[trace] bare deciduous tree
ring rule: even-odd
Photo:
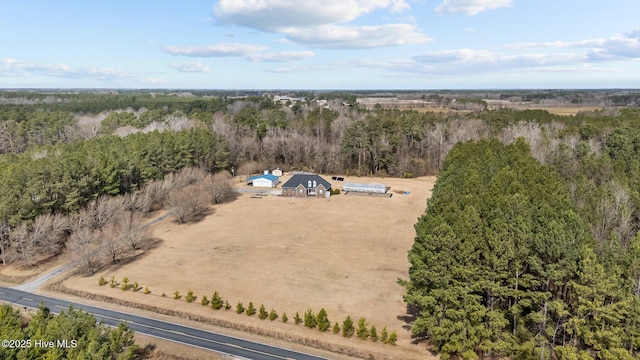
[[[70,226],[68,218],[66,216],[59,214],[43,214],[36,218],[32,226],[31,235],[35,244],[40,247],[41,251],[46,254],[53,255],[59,255],[64,247],[65,242]]]
[[[212,204],[218,204],[226,202],[231,200],[235,198],[235,193],[232,186],[231,181],[231,175],[225,172],[221,172],[211,176],[207,177],[207,179],[202,183],[207,193]]]
[[[16,252],[22,259],[26,265],[31,266],[32,264],[32,258],[34,254],[35,248],[34,244],[30,235],[29,230],[26,223],[22,223],[11,231],[11,242]]]
[[[101,238],[97,232],[91,231],[89,228],[83,227],[78,229],[70,237],[68,243],[68,248],[70,249],[71,263],[82,271],[90,275],[99,270],[103,263],[103,256]]]
[[[103,195],[97,199],[89,203],[86,207],[78,213],[76,220],[82,226],[86,226],[92,229],[101,229],[110,224],[114,221],[114,217],[121,211],[123,210],[125,205],[123,197],[114,197]]]
[[[175,221],[179,223],[183,223],[195,221],[202,216],[208,206],[206,191],[199,185],[192,185],[182,189],[171,193],[168,197],[167,203],[173,216]]]
[[[117,224],[113,224],[106,228],[105,227],[105,231],[101,231],[98,235],[100,239],[100,253],[108,259],[113,263],[119,262],[125,255],[127,249],[121,237],[118,232],[119,228]]]
[[[120,235],[120,242],[132,250],[139,250],[149,238],[147,228],[146,228],[142,214],[135,212],[126,211],[121,213],[118,219],[118,232]]]

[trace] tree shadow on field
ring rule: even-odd
[[[111,262],[103,267],[101,270],[108,268],[111,270],[119,270],[123,266],[127,265],[136,261],[142,259],[147,256],[155,249],[159,247],[165,240],[158,238],[149,238],[142,245],[134,254],[129,255],[115,263]]]
[[[186,222],[185,222],[180,225],[185,225],[197,223],[201,222],[203,220],[210,215],[211,215],[216,211],[211,207],[209,207],[195,214],[191,214]]]
[[[406,306],[406,315],[398,315],[397,319],[402,321],[405,323],[402,327],[405,331],[411,332],[411,328],[413,323],[418,317],[420,313],[420,308],[414,305],[408,304]],[[423,342],[427,340],[427,336],[419,335],[418,336],[412,335],[412,344],[418,344]]]

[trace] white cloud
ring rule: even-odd
[[[329,24],[350,22],[362,15],[381,9],[388,9],[392,14],[409,9],[408,3],[403,0],[326,0],[322,2],[314,1],[284,0],[221,0],[214,6],[214,14],[220,23],[230,25],[238,25],[269,32],[279,32],[293,27],[298,28],[306,28]]]
[[[264,51],[269,48],[266,46],[255,45],[236,43],[218,43],[220,44],[195,46],[164,46],[163,50],[168,53],[174,55],[179,55],[193,57],[215,57],[238,56],[247,56],[260,51]]]
[[[286,62],[302,60],[310,57],[314,56],[314,53],[310,51],[285,51],[281,52],[263,52],[254,54],[247,57],[248,60],[259,62]]]
[[[573,64],[584,62],[587,58],[585,54],[575,53],[548,54],[544,53],[516,54],[501,54],[484,50],[459,49],[445,51],[429,52],[413,58],[419,64],[432,66],[444,72],[472,72],[505,71],[515,69],[527,69],[540,68]]]
[[[310,51],[297,51],[267,52],[268,46],[244,44],[237,44],[221,43],[219,44],[196,46],[167,46],[163,47],[164,51],[172,55],[178,55],[192,57],[240,57],[250,61],[261,62],[285,62],[301,60],[315,55]],[[181,71],[186,72],[202,72],[204,65],[198,62],[193,63],[173,63],[170,65]]]
[[[196,61],[192,62],[174,62],[169,65],[181,72],[188,73],[206,73],[210,72],[210,69],[200,61]]]
[[[476,15],[479,13],[489,10],[512,6],[514,0],[444,0],[441,4],[436,7],[435,11],[440,14],[455,13],[463,13],[469,15]]]
[[[377,47],[396,46],[419,44],[423,44],[431,40],[425,35],[418,31],[414,25],[404,24],[388,24],[380,26],[348,26],[326,25],[311,29],[291,29],[285,32],[285,36],[292,41],[305,44],[312,47],[336,49],[373,48]]]
[[[518,50],[525,49],[530,49],[543,48],[550,49],[571,48],[586,47],[599,46],[603,45],[606,41],[606,39],[594,39],[590,40],[585,40],[572,42],[558,41],[551,42],[529,43],[524,43],[510,44],[503,47],[506,49],[514,49]]]
[[[288,0],[220,0],[214,8],[214,14],[220,24],[242,26],[262,31],[284,35],[287,40],[312,47],[333,49],[366,48],[420,44],[427,42],[429,38],[410,23],[393,24],[351,25],[347,24],[365,14],[380,10],[385,10],[391,13],[399,13],[411,8],[406,0],[327,0],[323,2]]]
[[[102,80],[117,80],[137,78],[140,76],[126,71],[111,68],[99,67],[70,67],[64,64],[46,64],[30,63],[9,58],[0,59],[0,77],[23,77],[30,76],[34,74],[59,77],[74,78],[90,78]]]
[[[504,47],[506,49],[514,49],[518,50],[527,49],[540,49],[583,48],[588,49],[587,53],[589,61],[609,61],[629,59],[640,59],[640,28],[636,28],[626,33],[614,35],[608,38],[598,39],[589,39],[571,42],[559,41],[549,42],[512,44]]]

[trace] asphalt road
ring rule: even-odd
[[[0,301],[30,308],[36,308],[41,302],[55,313],[66,310],[71,306],[81,309],[94,315],[98,321],[103,321],[106,325],[117,326],[121,321],[125,321],[131,329],[138,333],[152,336],[246,359],[259,360],[281,360],[285,359],[306,360],[325,360],[324,358],[245,340],[176,324],[135,315],[90,306],[66,301],[30,293],[15,289],[0,287]]]

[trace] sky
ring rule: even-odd
[[[228,89],[547,89],[640,88],[640,0],[232,0],[204,1],[84,0],[1,0],[0,5],[0,88],[115,88]]]

